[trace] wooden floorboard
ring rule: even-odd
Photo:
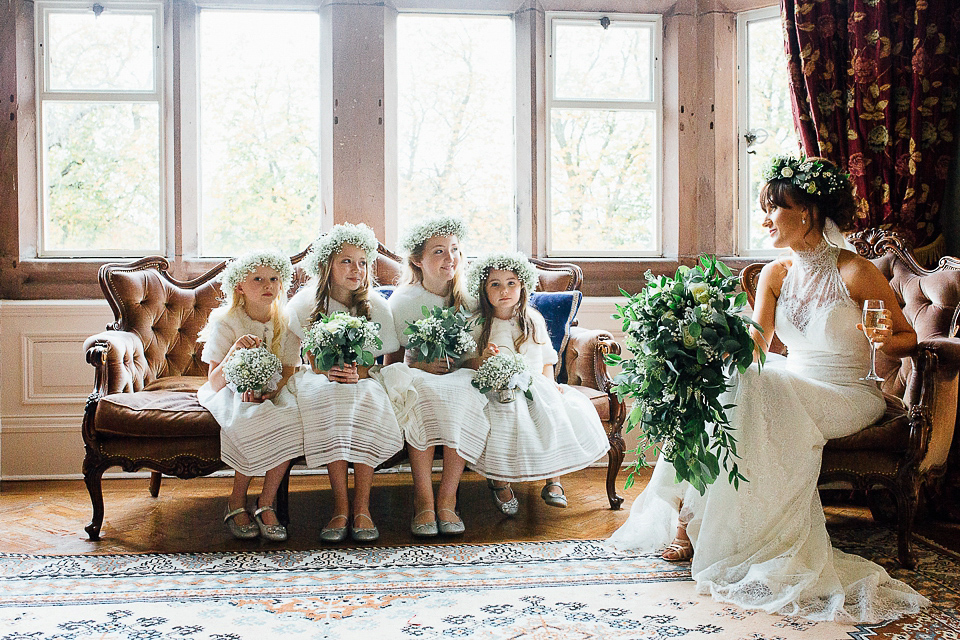
[[[331,494],[325,475],[302,475],[291,478],[289,540],[281,545],[258,540],[248,542],[233,540],[221,522],[232,478],[164,479],[158,498],[148,495],[148,479],[113,479],[104,481],[105,518],[100,541],[90,542],[83,529],[92,516],[89,497],[82,481],[3,482],[0,486],[0,551],[39,554],[209,552],[254,549],[281,549],[304,550],[320,548],[319,531],[332,514]],[[525,483],[514,486],[521,505],[518,517],[508,518],[496,510],[484,480],[473,473],[466,473],[460,487],[460,509],[467,528],[465,535],[430,539],[415,538],[408,530],[413,510],[409,473],[377,474],[370,506],[382,536],[376,546],[606,538],[627,519],[630,506],[650,476],[647,470],[629,491],[622,490],[625,473],[618,480],[619,493],[626,498],[622,511],[610,510],[604,488],[606,469],[590,468],[564,477],[563,481],[570,504],[565,510],[547,506],[540,498],[541,483]],[[868,509],[836,503],[825,508],[831,526],[857,527],[872,523]],[[919,533],[932,532],[940,543],[960,552],[959,526],[942,523],[918,524]],[[359,546],[349,541],[334,546]]]

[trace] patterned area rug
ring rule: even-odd
[[[914,618],[883,625],[848,626],[744,611],[696,595],[687,564],[673,566],[656,557],[614,554],[597,541],[560,541],[516,544],[428,546],[288,552],[81,556],[37,556],[0,554],[0,639],[69,640],[84,638],[235,640],[250,638],[385,639],[483,638],[488,639],[652,639],[813,640],[866,639],[916,640],[960,638],[960,566],[954,556],[928,545],[917,545],[920,561],[918,572],[901,572],[885,561],[892,574],[911,583],[936,605]],[[888,530],[833,531],[836,546],[880,561],[890,557],[896,541]]]

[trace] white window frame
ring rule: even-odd
[[[157,1],[131,2],[113,2],[103,0],[104,9],[110,13],[147,14],[154,16],[154,86],[152,90],[106,91],[85,91],[51,90],[47,88],[48,66],[44,48],[48,33],[48,16],[52,13],[83,13],[93,11],[88,2],[56,0],[41,1],[35,5],[35,59],[36,111],[37,211],[37,258],[58,257],[133,257],[166,253],[167,247],[167,151],[164,143],[166,130],[165,76],[164,69],[165,52],[163,3]],[[47,248],[45,224],[46,196],[43,127],[43,107],[46,102],[97,102],[156,103],[158,111],[158,127],[159,193],[157,219],[158,245],[154,247],[135,247],[120,249],[88,251],[80,250],[52,250]]]
[[[635,257],[663,257],[663,236],[664,218],[663,203],[663,98],[662,79],[663,35],[662,16],[658,14],[642,14],[554,11],[547,11],[546,16],[547,45],[546,58],[546,92],[544,133],[546,148],[546,208],[544,217],[546,221],[546,256],[551,257],[587,257],[610,258]],[[552,138],[550,125],[553,108],[562,108],[631,111],[653,111],[655,115],[654,129],[656,166],[654,172],[654,230],[655,246],[653,250],[644,251],[601,250],[580,251],[567,248],[556,252],[552,246],[552,207],[551,196]],[[653,36],[653,75],[651,79],[653,92],[650,101],[636,101],[603,99],[583,100],[560,100],[554,98],[555,80],[555,48],[554,25],[561,23],[576,23],[597,22],[606,16],[613,22],[632,22],[650,25]]]
[[[748,57],[749,50],[748,27],[750,23],[768,20],[781,17],[779,4],[768,7],[737,13],[737,74],[738,150],[737,183],[738,187],[736,223],[737,230],[736,245],[737,255],[749,257],[769,257],[778,255],[782,251],[775,249],[758,250],[749,248],[749,231],[750,223],[749,214],[752,204],[750,200],[750,176],[747,170],[748,162],[747,145],[745,137],[748,130],[750,109],[748,76],[749,72]]]

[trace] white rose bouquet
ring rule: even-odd
[[[281,379],[282,364],[279,358],[263,346],[252,348],[236,349],[223,364],[222,372],[228,388],[237,393],[244,393],[250,390],[256,394],[273,391]]]
[[[382,347],[382,342],[379,336],[380,325],[365,318],[353,316],[341,311],[322,316],[309,327],[305,329],[302,344],[303,351],[313,356],[316,368],[322,371],[328,371],[335,365],[342,366],[355,363],[366,366],[374,365],[374,358],[372,351]]]
[[[646,288],[633,296],[621,291],[629,299],[625,305],[617,305],[616,319],[622,319],[626,346],[636,357],[630,360],[611,353],[605,360],[610,366],[622,365],[622,372],[615,377],[613,389],[621,399],[634,398],[634,405],[628,417],[626,431],[639,427],[641,435],[637,462],[625,485],[631,487],[636,470],[646,465],[644,453],[659,444],[662,456],[676,467],[677,481],[687,480],[702,493],[719,476],[721,465],[728,471],[730,481],[736,488],[743,479],[736,464],[736,438],[724,412],[731,407],[720,404],[719,397],[727,388],[727,377],[736,370],[742,373],[753,362],[754,344],[747,326],[760,327],[740,314],[746,303],[746,294],[734,292],[739,281],[722,262],[705,254],[695,268],[681,266],[674,277],[654,276],[648,271]]]
[[[452,308],[435,307],[431,310],[424,305],[422,309],[423,318],[409,323],[403,334],[409,335],[408,349],[413,352],[418,361],[429,362],[442,359],[457,359],[476,349],[476,342],[469,333],[475,322],[469,319],[464,311],[456,311]]]
[[[533,378],[522,355],[509,352],[502,352],[485,359],[477,371],[472,381],[472,385],[484,393],[491,391],[501,392],[511,390],[520,390],[529,400],[534,399],[530,390]],[[501,402],[509,401],[504,398],[512,398],[512,394],[508,395],[501,394]]]

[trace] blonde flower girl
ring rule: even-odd
[[[297,375],[298,402],[303,426],[303,438],[307,467],[314,468],[326,465],[334,497],[334,515],[320,533],[324,542],[339,542],[346,538],[348,527],[353,541],[370,542],[379,538],[379,532],[370,515],[369,500],[375,467],[403,449],[402,435],[387,393],[377,381],[367,376],[367,367],[351,364],[320,371],[312,358],[311,368]],[[325,315],[339,311],[377,323],[382,347],[372,352],[373,357],[399,349],[393,321],[387,301],[373,287],[371,271],[378,244],[373,231],[365,225],[341,224],[317,240],[304,264],[312,279],[293,297],[287,308],[292,329],[302,338],[304,329]],[[354,498],[351,516],[348,494],[348,462],[354,465]]]
[[[233,490],[223,520],[237,539],[262,537],[274,541],[287,540],[286,528],[277,520],[273,505],[279,485],[292,459],[303,454],[300,418],[295,399],[287,383],[300,361],[300,347],[298,337],[289,331],[284,310],[285,293],[292,279],[292,265],[287,257],[276,251],[261,251],[247,254],[229,262],[220,276],[224,304],[211,312],[208,322],[199,335],[199,341],[205,343],[201,359],[209,365],[208,381],[198,391],[199,402],[211,412],[221,427],[221,458],[235,470]],[[276,389],[256,399],[250,391],[242,394],[232,391],[224,377],[223,366],[237,350],[264,346],[281,360],[282,367],[281,378]],[[252,520],[246,510],[246,495],[252,476],[266,475]]]

